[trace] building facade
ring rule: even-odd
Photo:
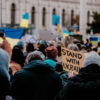
[[[1,24],[19,24],[21,20],[22,14],[26,13],[24,12],[29,12],[30,20],[29,18],[29,23],[35,25],[37,29],[45,29],[50,30],[52,27],[52,16],[53,14],[57,14],[60,15],[60,24],[61,28],[65,28],[76,23],[77,24],[79,24],[80,7],[80,0],[0,0],[0,10],[1,15],[0,20],[1,18]],[[100,0],[87,0],[87,23],[90,23],[92,21],[92,17],[89,15],[92,15],[92,11],[93,12],[97,11],[96,12],[100,13]],[[86,9],[85,7],[84,9]]]

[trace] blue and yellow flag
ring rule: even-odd
[[[58,15],[53,15],[53,17],[52,24],[57,27],[57,31],[56,29],[58,35],[60,35],[60,16]]]
[[[94,37],[90,37],[90,41],[92,44],[93,45],[98,45],[98,37],[92,36]]]
[[[63,38],[65,39],[66,37],[70,36],[74,35],[73,34],[66,30],[64,30]]]
[[[20,22],[20,27],[28,28],[29,26],[29,21],[28,23],[29,19],[29,13],[27,11],[23,16],[22,14],[21,24]]]
[[[11,47],[12,49],[14,45],[15,46],[21,38],[23,35],[25,30],[23,29],[3,29],[5,34],[5,36],[8,42],[10,43]],[[0,39],[0,42],[2,42],[2,39]]]

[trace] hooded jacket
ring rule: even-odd
[[[79,74],[74,77],[70,78],[68,83],[58,95],[57,95],[55,100],[76,100],[74,99],[79,100],[92,100],[90,99],[95,100],[97,100],[97,98],[100,98],[100,68],[99,66],[95,64],[92,64],[86,67],[81,69],[79,73]]]
[[[10,84],[9,83],[10,77],[8,71],[9,57],[7,52],[0,48],[0,100],[5,100],[6,95],[8,95]]]
[[[54,69],[47,64],[40,60],[33,60],[35,61],[31,61],[28,65],[24,66],[24,68],[20,71],[16,73],[13,79],[11,88],[12,90],[12,96],[18,100],[53,100],[56,95],[62,87],[62,83],[60,78],[58,74],[56,73]]]

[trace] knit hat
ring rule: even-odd
[[[91,64],[96,64],[100,66],[100,57],[97,53],[93,51],[93,52],[88,53],[90,54],[86,54],[85,59],[83,65],[83,67],[86,67]]]
[[[51,46],[47,48],[46,47],[45,51],[48,58],[54,58],[55,59],[58,54],[58,52],[57,48],[56,48],[52,46]]]
[[[23,49],[24,47],[24,42],[22,41],[20,41],[16,44]]]
[[[42,41],[41,39],[40,44],[45,44],[47,42],[43,40]]]

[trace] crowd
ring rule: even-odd
[[[12,50],[10,46],[11,45],[7,42],[6,38],[3,38],[3,42],[0,46],[0,100],[72,100],[76,99],[78,100],[85,99],[83,100],[92,99],[97,99],[100,95],[99,96],[100,90],[100,43],[98,43],[98,46],[93,46],[88,39],[84,42],[85,41],[78,41],[75,39],[70,38],[72,37],[68,37],[63,41],[48,42],[43,40],[39,40],[37,44],[27,43],[26,44],[22,41],[19,41],[16,46],[14,46]],[[81,69],[77,75],[74,73],[70,73],[66,71],[63,70],[61,52],[61,47],[64,47],[75,51],[82,52],[85,54],[85,59],[83,63],[83,65]],[[7,99],[8,97],[9,96],[12,98],[8,99]]]

